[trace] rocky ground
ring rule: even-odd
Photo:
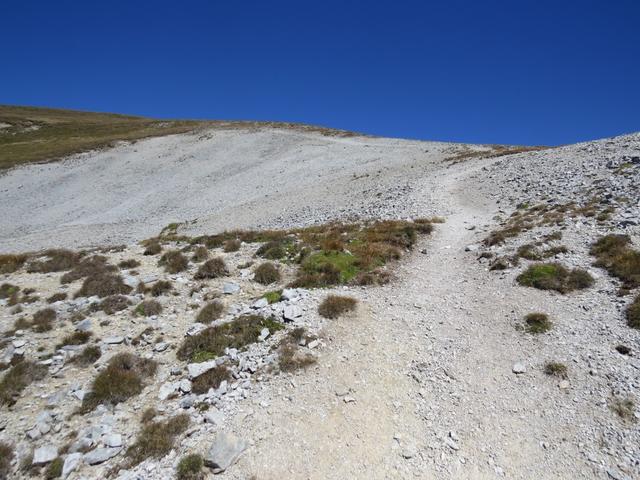
[[[31,474],[18,468],[33,451],[43,465],[60,456],[72,478],[174,478],[178,461],[190,452],[226,459],[222,478],[603,478],[628,479],[640,477],[638,331],[626,325],[625,312],[639,292],[636,286],[625,289],[607,270],[594,266],[591,244],[606,234],[628,234],[633,249],[640,250],[640,134],[601,141],[493,158],[468,157],[459,162],[446,161],[445,144],[423,144],[423,150],[440,152],[436,158],[401,163],[407,143],[377,139],[379,149],[395,148],[402,176],[382,172],[374,187],[348,189],[326,204],[312,195],[336,191],[327,178],[308,177],[317,184],[311,197],[278,217],[262,214],[282,206],[276,202],[241,219],[248,224],[303,224],[343,215],[421,217],[439,214],[446,218],[393,267],[395,279],[389,285],[287,290],[283,299],[268,305],[260,296],[291,281],[294,266],[282,264],[283,278],[276,286],[263,286],[252,280],[257,244],[244,243],[238,252],[210,251],[224,257],[231,275],[202,282],[193,278],[200,264],[191,261],[187,270],[169,275],[139,244],[101,253],[114,265],[133,258],[141,265],[120,270],[126,284],[171,282],[173,292],[154,297],[164,307],[160,314],[147,317],[133,313],[144,293],[127,293],[131,305],[117,313],[87,312],[92,297],[71,298],[83,281],[60,285],[61,273],[27,273],[23,270],[2,276],[0,282],[34,289],[39,300],[21,304],[22,312],[0,299],[0,323],[5,334],[4,361],[20,356],[46,365],[48,374],[27,387],[14,405],[2,407],[2,440],[16,446],[11,473],[17,477]],[[202,306],[217,297],[226,309],[221,324],[248,312],[274,317],[285,328],[266,332],[246,349],[230,350],[216,360],[194,366],[176,356],[183,339],[203,328],[193,321]],[[115,406],[103,405],[86,414],[74,414],[91,388],[91,381],[115,353],[129,351],[158,362],[158,371],[139,394]],[[152,406],[162,421],[185,411],[191,422],[167,454],[115,472],[138,437],[142,413]],[[586,270],[595,282],[587,288],[564,293],[521,286],[518,277],[530,266],[544,261]],[[297,327],[304,327],[309,336],[296,347],[311,365],[291,372],[281,371],[279,344]],[[84,346],[53,347],[77,329],[88,329],[103,355],[86,368],[71,360]],[[357,298],[357,310],[332,321],[318,315],[318,304],[331,292]],[[220,363],[231,366],[234,377],[205,393],[193,393],[195,373]],[[57,311],[56,329],[41,333],[15,327],[16,320],[49,306]],[[541,334],[528,333],[523,317],[532,312],[546,312],[553,327]],[[216,224],[215,213],[186,226],[184,232],[200,231]],[[520,247],[531,244],[537,252],[550,252],[544,260],[526,258]],[[555,376],[545,373],[548,362],[564,365],[567,371]],[[48,305],[45,298],[64,290],[70,297]],[[6,236],[6,251],[16,250],[18,233]],[[363,139],[334,139],[335,148],[346,147],[342,142],[371,142]],[[27,234],[27,243],[41,241],[43,232]],[[383,150],[370,162],[387,165]],[[416,156],[421,142],[410,142]],[[117,232],[104,238],[127,239]],[[378,195],[387,184],[390,196]],[[293,163],[292,170],[309,168]]]

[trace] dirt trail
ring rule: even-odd
[[[545,301],[537,294],[514,286],[489,275],[465,246],[480,240],[482,234],[476,227],[490,223],[496,209],[490,201],[472,196],[468,179],[483,166],[480,162],[475,168],[449,169],[424,189],[434,196],[433,186],[438,184],[437,200],[450,211],[445,224],[439,225],[434,235],[422,241],[414,253],[398,270],[399,280],[389,286],[357,292],[363,304],[357,317],[330,323],[319,368],[311,374],[296,376],[295,387],[280,379],[279,396],[273,399],[264,413],[254,413],[242,423],[250,426],[258,440],[250,453],[242,458],[239,469],[260,479],[291,478],[325,479],[338,478],[593,478],[593,472],[566,438],[574,434],[572,426],[563,423],[539,406],[557,392],[557,386],[533,371],[520,376],[512,373],[512,364],[522,360],[529,366],[537,354],[522,341],[512,322],[514,308],[525,298],[529,304]]]

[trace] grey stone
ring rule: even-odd
[[[219,426],[222,425],[224,418],[224,414],[214,407],[205,412],[204,417],[205,422]]]
[[[78,452],[67,455],[64,461],[62,472],[62,478],[66,478],[69,474],[76,470],[76,469],[80,464],[82,460],[83,454]]]
[[[526,372],[526,367],[523,362],[518,362],[514,364],[512,368],[513,373],[520,374],[522,374]]]
[[[110,336],[112,337],[107,337],[104,339],[104,343],[111,344],[120,344],[124,342],[124,337],[120,336]]]
[[[246,442],[231,433],[222,432],[217,434],[205,458],[205,464],[213,469],[213,473],[219,473],[224,471],[234,464],[247,447]]]
[[[180,381],[179,386],[180,391],[184,393],[190,393],[192,389],[192,382],[187,379],[184,379]]]
[[[264,341],[270,334],[270,333],[268,328],[263,328],[260,333],[259,338],[260,341]]]
[[[257,300],[251,305],[251,308],[256,309],[261,309],[267,307],[269,304],[266,298],[261,298]]]
[[[181,399],[180,403],[180,407],[184,409],[187,409],[192,408],[195,402],[195,399],[193,395],[188,395]]]
[[[112,458],[118,454],[122,449],[121,447],[112,448],[109,447],[97,448],[83,455],[84,462],[90,465],[94,465],[102,463]]]
[[[166,382],[160,387],[158,395],[158,399],[164,401],[172,394],[178,389],[179,383],[177,382]]]
[[[77,440],[70,445],[69,451],[73,453],[83,451],[89,449],[94,443],[91,438],[87,437],[82,437]]]
[[[223,284],[223,293],[226,294],[232,294],[236,293],[240,291],[240,287],[239,285],[235,283],[228,282]]]
[[[57,449],[53,444],[48,444],[35,449],[33,456],[33,465],[40,465],[48,463],[55,459],[58,455]]]
[[[283,313],[283,317],[285,320],[292,321],[302,316],[302,312],[301,308],[295,305],[290,305],[285,307]]]
[[[87,318],[79,322],[75,325],[75,330],[84,332],[86,331],[90,331],[92,327],[92,324],[91,319]]]
[[[187,365],[188,375],[190,379],[192,379],[216,367],[218,362],[215,360],[208,361],[199,363],[192,363]]]
[[[116,434],[112,433],[112,434],[105,435],[102,440],[104,444],[108,447],[120,447],[123,445],[122,438],[121,434]]]
[[[160,342],[156,344],[155,344],[153,348],[154,351],[157,352],[161,352],[165,351],[168,348],[169,344],[165,342]]]
[[[296,289],[284,289],[282,293],[282,298],[285,300],[292,300],[297,298],[300,297],[300,292]]]

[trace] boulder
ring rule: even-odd
[[[231,433],[221,432],[215,438],[205,458],[205,463],[208,467],[212,468],[214,473],[220,473],[226,470],[234,464],[247,447],[246,442]]]

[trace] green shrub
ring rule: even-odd
[[[593,244],[591,248],[590,253],[596,257],[595,265],[604,268],[612,275],[621,280],[626,288],[635,288],[640,286],[640,252],[631,248],[631,241],[629,235],[616,235],[612,234],[603,237]]]
[[[551,329],[552,324],[547,315],[543,313],[535,312],[537,313],[531,313],[525,316],[526,331],[533,334],[543,333]]]
[[[347,312],[355,310],[357,304],[357,300],[351,297],[336,295],[328,295],[318,307],[318,313],[325,318],[334,319],[339,317]]]
[[[205,478],[202,470],[204,465],[204,461],[201,455],[195,454],[191,454],[184,457],[178,462],[176,474],[177,480],[201,480]]]
[[[547,362],[544,367],[544,371],[546,375],[564,378],[568,377],[567,376],[567,367],[563,363],[555,362]]]
[[[0,287],[0,299],[4,299],[9,298],[13,295],[17,294],[20,290],[20,287],[7,283],[3,283]]]
[[[581,269],[574,269],[570,271],[563,266],[557,263],[540,263],[538,264],[530,265],[524,272],[517,277],[517,280],[520,285],[532,287],[545,290],[554,290],[564,294],[575,290],[587,288],[594,284],[594,280],[589,273]]]
[[[158,315],[162,312],[162,306],[158,301],[154,300],[144,300],[136,306],[134,311],[137,315],[149,317],[149,316]]]
[[[45,470],[45,480],[51,480],[57,478],[59,478],[62,474],[63,469],[64,461],[62,457],[56,457],[52,462],[48,464]]]
[[[273,263],[269,262],[265,262],[260,265],[255,269],[254,274],[254,280],[259,283],[265,285],[269,285],[273,283],[277,282],[281,279],[281,275],[277,267]]]
[[[264,294],[263,296],[268,302],[270,304],[279,302],[282,298],[282,290],[278,290],[276,291],[271,291]]]
[[[135,443],[128,448],[126,452],[126,456],[129,462],[129,467],[135,466],[149,458],[160,459],[169,453],[173,447],[176,438],[188,428],[190,421],[189,414],[179,414],[163,422],[161,421],[149,423],[143,426],[141,431],[137,437]]]

